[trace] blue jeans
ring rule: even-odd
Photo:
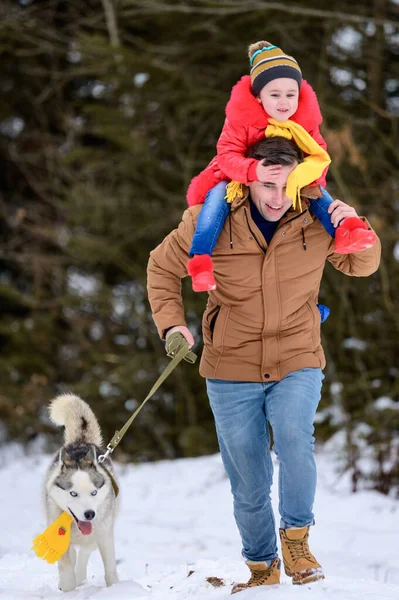
[[[334,201],[330,194],[326,190],[326,189],[320,186],[322,197],[318,199],[309,199],[310,205],[310,209],[312,213],[321,223],[330,236],[333,238],[335,237],[335,228],[331,221],[331,214],[328,213],[328,208],[330,204]]]
[[[229,212],[229,205],[225,199],[227,181],[222,181],[208,191],[206,198],[198,217],[196,228],[193,238],[189,256],[208,254],[211,256],[215,246]],[[333,199],[325,189],[321,186],[322,197],[315,200],[309,198],[311,212],[322,224],[331,237],[335,238],[335,229],[331,221],[331,216],[327,211]]]
[[[192,241],[192,245],[188,256],[208,254],[211,256],[230,209],[230,207],[225,198],[228,181],[224,181],[219,183],[210,190],[208,192],[204,203],[199,214],[194,235]]]
[[[280,382],[260,383],[242,382],[207,379],[207,391],[214,417],[222,459],[230,481],[234,504],[234,515],[242,540],[242,554],[246,560],[265,561],[269,564],[278,556],[275,523],[270,496],[273,474],[273,466],[270,454],[269,423],[273,431],[274,449],[280,463],[279,476],[279,511],[281,518],[280,528],[309,526],[314,523],[313,507],[316,484],[316,468],[313,452],[315,437],[313,424],[316,411],[320,399],[323,376],[321,369],[307,368],[287,374]]]

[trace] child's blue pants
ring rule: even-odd
[[[230,209],[229,205],[225,199],[227,181],[223,181],[214,186],[207,194],[205,202],[199,214],[190,252],[189,256],[208,254],[211,256]],[[321,186],[322,197],[315,200],[309,198],[311,212],[322,224],[331,237],[335,237],[335,229],[331,221],[331,216],[328,212],[328,207],[333,200],[329,193]]]

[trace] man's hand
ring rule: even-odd
[[[169,339],[167,338],[173,333],[177,331],[181,333],[188,343],[190,349],[194,344],[194,340],[193,336],[187,327],[183,326],[175,326],[167,331],[165,339]]]
[[[331,221],[334,227],[338,227],[341,220],[350,217],[358,217],[355,209],[347,204],[338,199],[336,199],[330,204],[328,208],[328,212],[331,216]]]
[[[272,182],[276,181],[281,174],[282,169],[281,165],[276,165],[264,166],[260,160],[256,167],[256,176],[260,182]]]

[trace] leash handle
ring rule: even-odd
[[[166,344],[167,356],[173,358],[161,374],[142,403],[124,425],[121,430],[117,430],[107,446],[106,452],[97,458],[100,463],[104,462],[115,449],[140,411],[176,367],[183,359],[192,364],[194,364],[198,356],[189,350],[188,342],[180,332],[175,332],[169,336]]]
[[[197,355],[189,350],[188,343],[186,339],[179,331],[175,331],[174,333],[170,334],[167,338],[165,346],[167,355],[168,357],[172,358],[179,352],[181,348],[186,347],[186,353],[182,359],[191,364],[194,364],[197,358]]]

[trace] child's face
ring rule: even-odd
[[[280,78],[272,81],[265,85],[259,94],[258,99],[269,116],[279,121],[287,121],[296,111],[298,106],[299,94],[299,88],[297,83],[294,79],[286,78]]]

